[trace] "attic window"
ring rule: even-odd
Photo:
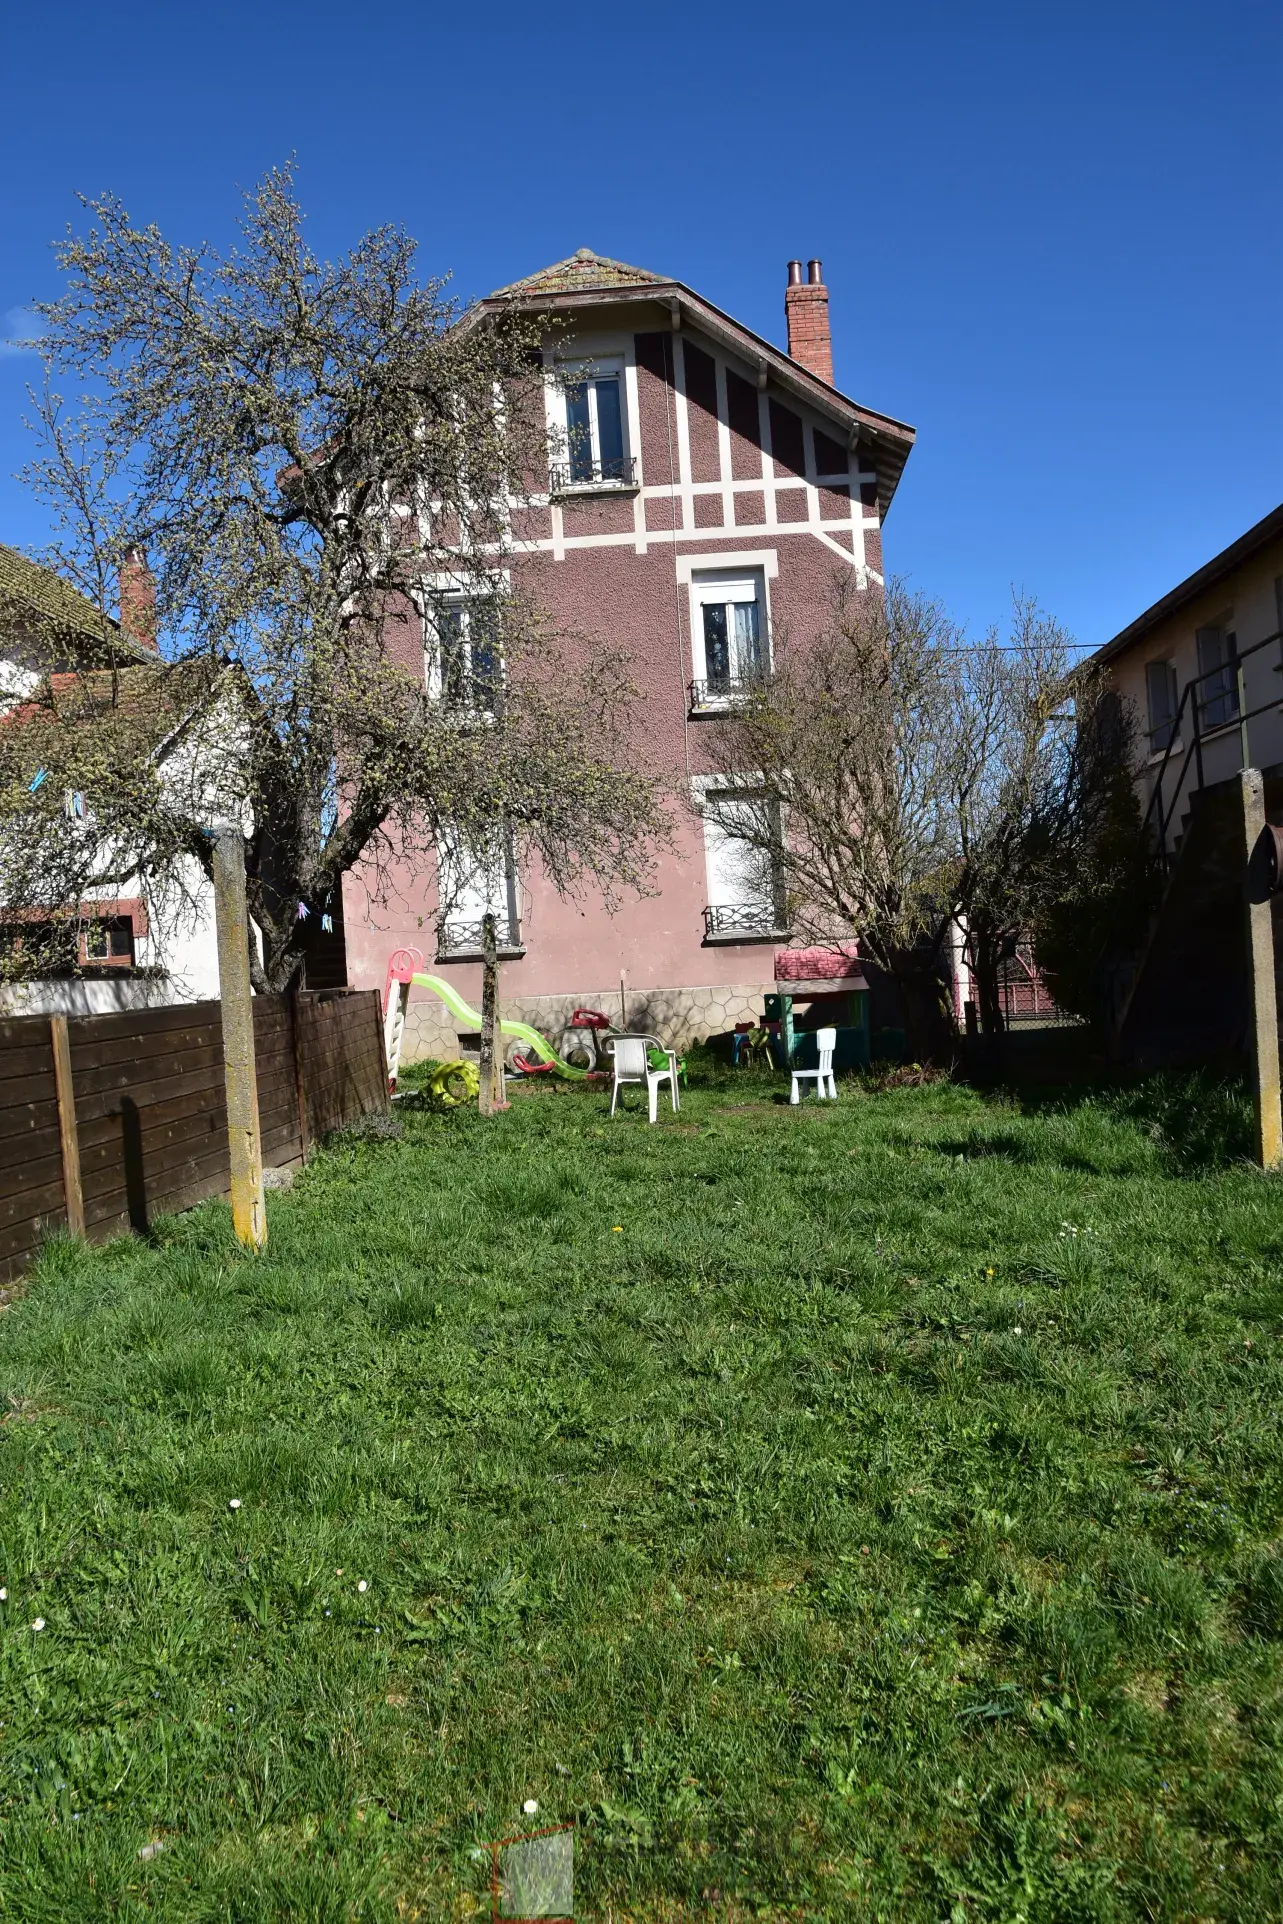
[[[627,451],[626,410],[624,403],[622,363],[604,362],[565,367],[560,372],[559,405],[555,439],[564,447],[565,459],[552,467],[551,482],[553,493],[633,486],[635,463]]]
[[[93,917],[84,926],[81,939],[82,951],[80,960],[83,966],[98,967],[129,968],[133,966],[135,957],[133,921],[129,916]]]

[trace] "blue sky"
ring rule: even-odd
[[[1262,0],[1083,0],[1075,7],[900,4],[883,9],[749,4],[550,11],[494,0],[484,9],[221,3],[203,8],[65,0],[55,13],[11,9],[4,32],[9,83],[1,132],[0,314],[57,291],[49,242],[79,216],[74,194],[109,189],[175,240],[228,242],[241,188],[293,151],[314,247],[332,254],[384,219],[403,223],[421,244],[424,273],[451,270],[460,295],[483,293],[585,245],[679,277],[762,334],[782,342],[785,260],[820,254],[830,288],[838,384],[859,400],[913,422],[920,437],[885,528],[889,565],[940,597],[974,629],[1004,615],[1012,583],[1038,596],[1086,644],[1096,645],[1283,498],[1283,251],[1279,212],[1283,12]],[[25,457],[25,357],[0,352],[0,540],[37,544],[48,534],[41,512],[11,476]]]

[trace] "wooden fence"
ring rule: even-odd
[[[154,1215],[229,1192],[229,1166],[220,1003],[215,1001],[80,1018],[34,1016],[0,1019],[0,1284],[18,1273],[50,1231],[71,1226],[97,1240],[127,1228],[144,1230]],[[388,1106],[379,996],[371,992],[257,997],[254,1003],[256,1072],[264,1166],[279,1167],[303,1161],[313,1143],[338,1127]]]

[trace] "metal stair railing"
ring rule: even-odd
[[[1265,648],[1283,641],[1283,630],[1277,630],[1234,656],[1233,661],[1204,672],[1184,684],[1175,714],[1167,725],[1171,730],[1142,824],[1141,837],[1148,845],[1151,835],[1155,837],[1157,859],[1165,877],[1169,868],[1168,831],[1176,813],[1187,775],[1192,767],[1198,777],[1189,791],[1190,798],[1206,786],[1203,755],[1204,740],[1221,738],[1237,723],[1240,740],[1240,768],[1251,766],[1248,723],[1260,715],[1277,710],[1283,695],[1277,692],[1272,700],[1247,709],[1243,663]],[[1235,675],[1235,714],[1204,731],[1201,712],[1206,702],[1194,691],[1215,680],[1224,691],[1226,671],[1232,664]],[[1169,803],[1164,804],[1164,781],[1173,755],[1182,739],[1182,720],[1188,707],[1191,731],[1190,743],[1180,750],[1181,763]]]

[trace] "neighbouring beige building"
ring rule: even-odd
[[[1139,773],[1146,805],[1162,770],[1168,843],[1175,838],[1191,792],[1225,781],[1244,766],[1244,730],[1247,737],[1247,765],[1268,769],[1283,761],[1283,504],[1150,607],[1095,654],[1094,661],[1108,665],[1115,688],[1132,706],[1140,727],[1142,763]]]
[[[1283,504],[1140,615],[1092,658],[1107,667],[1115,690],[1132,706],[1139,728],[1137,778],[1150,846],[1161,851],[1164,884],[1147,934],[1134,955],[1109,957],[1102,964],[1115,1011],[1114,1045],[1120,1057],[1145,1066],[1215,1064],[1231,1068],[1247,1059],[1252,1000],[1244,935],[1245,824],[1238,772],[1247,765],[1262,771],[1267,820],[1283,823]],[[1283,961],[1282,895],[1274,901],[1275,953]]]

